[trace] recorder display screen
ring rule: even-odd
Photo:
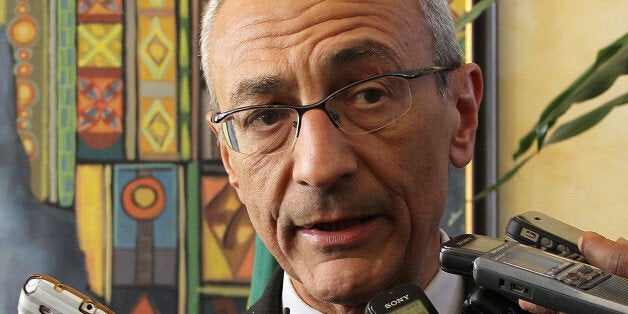
[[[515,249],[510,249],[506,254],[499,258],[500,261],[516,266],[536,272],[540,274],[545,274],[552,269],[558,266],[560,266],[566,263],[565,261],[559,258],[555,257],[548,253],[542,252],[536,249],[524,246],[516,246]]]
[[[429,312],[425,307],[420,301],[415,301],[413,302],[408,304],[400,308],[391,311],[390,313],[393,314],[429,314]]]
[[[504,244],[504,241],[499,240],[487,237],[475,236],[474,240],[464,244],[464,248],[467,249],[476,251],[484,253],[489,251],[495,248],[500,245]]]

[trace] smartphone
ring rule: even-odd
[[[51,277],[44,275],[38,274],[29,277],[26,281],[21,292],[18,302],[18,314],[55,314],[60,313],[69,314],[73,313],[94,314],[114,314],[114,311],[95,301],[79,291]]]
[[[560,311],[572,313],[628,313],[628,279],[605,272],[596,267],[515,242],[507,242],[478,257],[473,263],[473,277],[477,285],[508,296],[527,300],[533,303]]]
[[[365,313],[370,314],[392,313],[397,314],[438,314],[438,312],[419,286],[411,283],[397,286],[392,289],[381,294],[370,300],[367,305]]]
[[[529,211],[511,218],[506,229],[506,233],[508,237],[523,244],[535,246],[537,248],[579,261],[584,261],[577,245],[578,239],[584,231],[537,211]]]
[[[505,243],[506,241],[486,236],[471,234],[463,234],[450,239],[441,245],[441,249],[439,255],[439,261],[441,269],[449,273],[471,277],[473,269],[473,261],[478,257],[496,247]]]

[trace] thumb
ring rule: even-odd
[[[583,233],[579,239],[578,244],[580,250],[588,262],[592,265],[600,268],[608,272],[624,277],[628,277],[628,241],[622,238],[617,242],[609,240],[594,232],[589,231]]]

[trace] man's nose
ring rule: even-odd
[[[357,169],[357,157],[353,149],[349,144],[349,139],[345,133],[334,125],[329,116],[322,110],[310,110],[302,115],[300,130],[293,152],[294,160],[293,179],[298,182],[319,188],[328,188],[342,178],[353,174]]]

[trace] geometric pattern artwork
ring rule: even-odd
[[[137,10],[137,37],[136,41],[137,57],[137,86],[139,102],[138,115],[138,137],[139,159],[144,160],[177,160],[179,156],[178,136],[179,130],[177,124],[178,119],[177,90],[178,71],[177,66],[177,29],[175,0],[141,0],[136,2]]]
[[[111,205],[111,166],[92,164],[86,165],[78,164],[76,170],[76,185],[75,212],[77,223],[77,231],[81,250],[84,252],[90,290],[96,295],[108,300],[110,295],[111,285],[109,281],[111,265],[111,254],[110,245],[112,236],[110,230],[112,212]]]
[[[148,309],[153,304],[157,304],[164,301],[156,299],[162,294],[175,296],[165,298],[173,300],[172,304],[163,304],[160,311],[171,312],[166,309],[177,309],[178,263],[179,209],[179,184],[178,166],[173,164],[120,164],[113,167],[113,198],[112,289],[112,304],[116,304],[119,308],[141,308]],[[137,298],[129,298],[133,294]]]
[[[110,307],[118,313],[133,314],[149,314],[172,313],[187,313],[182,311],[178,311],[177,304],[177,291],[171,288],[155,287],[149,290],[141,291],[131,288],[121,287],[113,292],[112,300]]]
[[[47,132],[49,108],[45,107],[48,103],[47,94],[48,77],[46,72],[39,70],[48,68],[47,57],[48,36],[49,26],[46,22],[45,17],[48,13],[48,6],[46,2],[21,0],[11,4],[7,4],[7,12],[12,12],[8,17],[7,32],[8,38],[13,46],[14,54],[14,70],[16,90],[16,98],[17,132],[23,144],[30,162],[32,175],[31,188],[36,197],[43,199],[49,197],[49,185]]]
[[[114,272],[113,285],[146,285],[155,284],[175,286],[177,275],[178,216],[177,205],[179,185],[176,165],[155,164],[126,165],[122,164],[114,166],[113,181],[114,192],[113,215],[113,233],[114,237],[113,246]]]
[[[237,298],[215,297],[208,297],[203,299],[202,308],[201,313],[242,313],[246,311],[247,299],[245,298]]]
[[[121,53],[122,48],[120,39],[122,35],[122,25],[118,23],[107,24],[103,23],[86,23],[79,26],[77,30],[79,38],[79,56],[78,63],[79,67],[97,67],[101,68],[108,67],[118,67],[122,66]]]
[[[56,94],[56,123],[50,128],[56,131],[55,145],[57,152],[56,164],[51,165],[56,166],[57,174],[57,196],[51,195],[50,200],[58,199],[59,205],[63,207],[71,207],[75,199],[76,153],[76,126],[77,122],[76,83],[77,64],[76,33],[76,1],[62,0],[57,1],[56,36],[57,41],[56,45],[56,91],[50,94]]]
[[[163,29],[159,17],[154,17],[150,23],[149,31],[139,48],[140,56],[146,67],[150,72],[150,76],[155,79],[159,79],[163,78],[174,58],[175,54],[175,46]]]
[[[16,84],[17,110],[17,127],[31,162],[40,157],[38,151],[41,149],[37,139],[30,135],[30,130],[33,123],[30,120],[31,116],[32,106],[36,105],[36,101],[42,97],[40,89],[31,78],[33,74],[33,66],[30,61],[33,57],[32,45],[43,35],[37,33],[39,30],[35,20],[31,17],[26,3],[15,10],[21,14],[9,24],[8,33],[13,45],[16,49],[15,56],[17,60],[15,67]]]
[[[75,118],[74,123],[64,123],[64,139],[59,139],[60,146],[70,144],[67,157],[74,156],[75,184],[71,188],[77,192],[70,204],[75,206],[80,244],[85,254],[90,290],[120,313],[193,313],[202,310],[211,312],[245,307],[253,257],[252,230],[241,204],[223,220],[218,216],[226,214],[213,210],[223,198],[219,197],[212,202],[200,190],[200,179],[207,170],[204,164],[211,164],[211,171],[222,171],[215,161],[201,160],[192,151],[201,149],[193,127],[205,124],[197,112],[200,107],[199,74],[197,64],[198,50],[188,48],[192,32],[197,30],[201,4],[170,1],[78,1],[69,6],[66,0],[57,0],[58,14],[74,13],[75,21],[58,28],[57,43],[71,35],[74,45],[64,45],[63,61],[72,65],[57,69],[59,77],[65,78],[60,86],[73,86],[70,93],[59,94],[70,101],[59,101],[58,108],[66,105],[59,119],[69,114]],[[208,254],[201,236],[213,236],[219,245],[210,249],[217,252],[215,257]],[[228,195],[231,203],[237,199],[222,177],[221,195]],[[203,265],[211,267],[209,280],[203,279]],[[226,232],[219,226],[230,221],[231,228]],[[57,17],[59,25],[73,20]],[[192,236],[184,243],[184,231]],[[199,251],[186,251],[195,246]],[[193,77],[197,85],[190,86]],[[196,73],[189,72],[196,66]],[[74,140],[68,134],[76,136]]]
[[[76,30],[77,52],[77,79],[76,83],[77,107],[77,148],[79,160],[121,161],[124,157],[124,106],[123,95],[125,82],[123,76],[123,39],[124,35],[122,1],[78,1],[77,6],[77,25]]]
[[[222,282],[245,283],[251,281],[254,251],[255,233],[245,208],[238,199],[234,189],[228,183],[226,176],[203,176],[201,189],[202,201],[202,223],[201,227],[202,251],[202,277],[204,282]]]
[[[122,89],[123,81],[118,77],[78,77],[78,89],[79,101],[77,131],[79,135],[87,145],[95,149],[106,149],[110,147],[121,137],[123,131],[122,126]]]
[[[160,99],[157,98],[153,100],[152,105],[148,106],[148,110],[142,118],[140,125],[142,134],[146,140],[155,151],[164,151],[167,147],[171,145],[175,138],[176,130],[176,122],[173,117],[171,112],[168,111]]]
[[[110,13],[113,13],[116,15],[122,15],[122,0],[77,0],[77,14],[82,15],[90,15],[94,16],[101,15],[103,20],[107,19],[110,15]],[[103,13],[109,13],[109,14],[101,14]]]

